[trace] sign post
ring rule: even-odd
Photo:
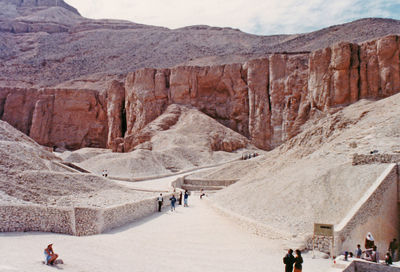
[[[318,236],[326,237],[330,237],[331,239],[331,256],[333,259],[334,247],[334,225],[332,224],[328,224],[314,223],[314,227],[313,244],[313,257],[315,257],[314,249],[315,245],[315,238]]]

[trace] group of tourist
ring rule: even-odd
[[[184,207],[188,207],[188,200],[189,194],[188,190],[185,190],[184,194],[181,192],[180,191],[179,198],[179,205],[182,205],[182,198],[183,196],[184,203]],[[170,197],[170,205],[171,211],[175,211],[175,207],[177,200],[174,194]],[[158,212],[161,212],[161,210],[163,203],[163,197],[161,192],[160,194],[157,198],[158,206]]]
[[[380,258],[379,254],[374,238],[370,232],[368,232],[365,239],[365,250],[363,251],[360,244],[358,244],[354,255],[356,258],[360,258],[369,261],[379,263]],[[399,245],[396,238],[395,238],[390,242],[388,250],[385,256],[385,264],[390,265],[391,265],[397,256],[397,252]],[[346,251],[344,255],[345,256],[345,260],[348,260],[348,257],[353,257],[353,253],[351,252]]]
[[[301,255],[301,251],[298,249],[296,249],[295,254],[296,252],[296,256],[293,255],[293,250],[289,248],[288,252],[283,259],[283,263],[285,264],[285,272],[298,272],[302,271],[302,267],[303,259]]]

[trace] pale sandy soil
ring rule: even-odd
[[[205,271],[209,272],[234,271],[283,271],[282,258],[285,252],[281,241],[266,239],[246,232],[227,219],[216,214],[204,201],[200,201],[196,195],[189,198],[189,208],[178,207],[175,212],[165,211],[140,221],[104,234],[85,237],[75,237],[66,235],[43,233],[0,233],[0,271],[5,272],[19,271],[24,272],[54,271],[59,269],[46,266],[41,263],[43,259],[43,250],[49,241],[53,243],[55,251],[59,253],[65,264],[58,267],[64,271],[77,271],[81,272],[92,271],[104,272],[115,271],[162,271],[166,272],[187,271]],[[332,265],[332,260],[316,259],[311,259],[307,253],[304,257],[304,271],[328,271]]]
[[[305,125],[304,131],[294,138],[261,158],[222,167],[220,171],[214,169],[207,174],[202,174],[203,177],[214,178],[222,178],[243,177],[240,181],[215,195],[214,200],[220,205],[234,212],[266,224],[280,231],[285,235],[309,235],[312,231],[314,221],[335,224],[339,223],[369,187],[377,178],[387,166],[380,164],[356,166],[352,166],[352,157],[353,153],[366,154],[375,149],[382,153],[392,153],[399,150],[400,130],[400,95],[396,95],[376,102],[366,101],[361,101],[334,114],[326,116],[318,121],[311,121]]]

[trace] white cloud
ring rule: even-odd
[[[83,16],[91,18],[108,18],[129,20],[138,23],[176,28],[192,25],[204,24],[214,26],[238,28],[246,32],[267,35],[271,34],[298,33],[310,31],[336,24],[344,23],[356,19],[364,17],[393,17],[399,19],[400,5],[397,0],[309,0],[305,1],[293,0],[204,0],[200,1],[196,0],[140,0],[65,0],[70,4],[78,9]]]

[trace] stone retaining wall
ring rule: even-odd
[[[81,236],[98,234],[126,224],[153,214],[158,210],[156,197],[139,201],[105,208],[85,207],[49,207],[35,204],[29,205],[0,205],[0,232],[19,232],[36,231],[60,233]],[[164,207],[170,206],[169,199],[172,193],[164,195]]]
[[[380,163],[400,163],[400,154],[369,154],[363,155],[365,154],[360,154],[354,153],[353,158],[352,164],[355,165],[369,164]]]
[[[75,228],[74,211],[70,208],[63,208],[49,207],[38,205],[0,205],[0,232],[17,232],[38,231],[60,233],[71,234],[71,235],[75,234]]]
[[[220,180],[202,179],[192,179],[184,178],[184,184],[186,184],[198,186],[228,186],[233,184],[237,182],[238,180],[239,179],[231,180]]]
[[[360,261],[356,260],[351,263],[347,268],[342,271],[345,272],[400,272],[400,268],[398,267],[388,266],[383,264],[379,264],[370,262]]]
[[[381,257],[384,256],[391,240],[399,236],[399,223],[398,200],[398,185],[397,164],[390,164],[377,180],[368,190],[362,198],[354,206],[343,220],[339,224],[335,225],[335,254],[337,255],[346,251],[354,250],[356,244],[360,244],[363,246],[367,232],[371,232],[374,236],[377,247]]]

